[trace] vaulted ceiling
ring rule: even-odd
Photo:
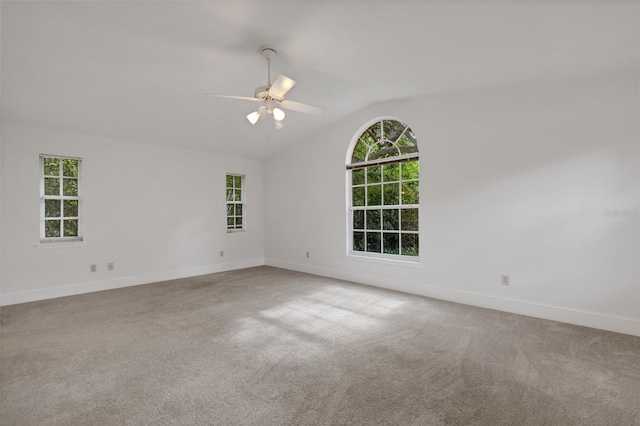
[[[638,71],[640,9],[637,2],[481,2],[320,2],[1,2],[1,43],[2,119],[63,130],[255,158],[264,158],[291,144],[296,144],[374,102],[491,86],[586,77],[617,72]],[[244,117],[256,107],[250,102],[204,97],[203,92],[252,97],[255,87],[266,84],[266,61],[257,51],[266,44],[279,52],[272,64],[273,76],[282,73],[298,81],[287,98],[328,108],[324,116],[316,117],[288,111],[284,129],[276,130],[268,120],[252,126]]]

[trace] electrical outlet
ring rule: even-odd
[[[310,256],[310,254],[308,250],[306,253],[306,258],[309,258]]]
[[[220,257],[224,257],[224,251],[220,251],[220,253],[219,251]]]
[[[111,262],[107,264],[107,268],[109,271],[113,271],[114,269],[114,264],[115,263]]]
[[[91,264],[90,267],[90,272],[96,272],[97,270],[97,265],[95,264]]]
[[[502,285],[504,285],[508,286],[509,284],[509,275],[502,275],[501,277],[501,281]]]

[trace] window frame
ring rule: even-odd
[[[82,193],[83,187],[82,166],[83,160],[81,157],[44,154],[39,154],[39,202],[40,218],[39,222],[40,244],[71,243],[83,242],[83,201]],[[59,200],[61,205],[60,212],[61,216],[56,216],[60,221],[60,232],[61,236],[55,237],[46,237],[46,222],[54,219],[46,217],[45,206],[47,200]],[[63,160],[67,159],[77,160],[78,164],[77,183],[77,196],[64,195],[64,185]],[[49,175],[45,174],[45,158],[54,158],[60,160],[59,175]],[[45,184],[46,178],[56,178],[60,179],[58,195],[47,195],[45,189]],[[77,236],[64,236],[64,220],[77,220]],[[77,216],[64,216],[64,201],[74,200],[77,201]],[[69,176],[66,178],[73,178]]]
[[[226,212],[225,216],[226,220],[226,230],[227,234],[233,234],[245,232],[247,231],[247,223],[246,218],[247,214],[246,209],[246,175],[235,173],[225,173],[225,206]],[[239,189],[241,192],[240,200],[235,200],[235,191]],[[233,186],[229,187],[227,183],[229,177],[233,177]],[[240,186],[239,188],[235,186],[236,177],[240,177]],[[233,218],[234,223],[233,228],[229,228],[229,218]],[[228,190],[232,190],[232,200],[228,200]],[[229,205],[233,205],[233,215],[229,214]],[[241,206],[241,214],[237,215],[237,205]],[[237,218],[241,218],[241,227],[238,229]]]
[[[420,164],[417,143],[415,145],[416,152],[403,154],[399,151],[398,155],[366,161],[353,162],[353,156],[358,143],[368,130],[377,123],[380,123],[381,133],[377,143],[385,140],[383,121],[396,121],[406,126],[402,133],[395,139],[396,143],[400,138],[410,127],[401,120],[391,117],[382,117],[370,121],[359,129],[353,138],[347,153],[346,163],[347,227],[347,257],[385,261],[391,261],[415,264],[420,262],[419,249],[420,251],[419,197],[417,203],[403,204],[402,187],[403,182],[416,182],[419,195],[420,177],[419,168]],[[384,253],[384,247],[385,233],[383,217],[385,210],[396,210],[398,218],[397,229],[387,229],[388,233],[397,234],[399,253]],[[404,179],[399,168],[397,179],[384,181],[383,170],[385,165],[399,164],[416,161],[418,168],[417,177],[413,179]],[[380,251],[367,251],[367,211],[376,211],[380,211],[380,219],[379,228],[370,228],[380,233]],[[380,182],[371,182],[365,177],[363,181],[356,184],[353,181],[353,174],[355,170],[364,169],[364,174],[368,176],[368,169],[378,166],[382,166]],[[404,234],[415,234],[418,240],[417,244],[418,256],[401,254],[402,246],[402,239]],[[401,220],[402,211],[407,209],[415,209],[416,230],[404,229]],[[385,204],[384,193],[384,185],[398,184],[397,204]],[[369,193],[368,186],[380,185],[380,204],[369,205],[368,199]],[[354,205],[354,188],[364,187],[364,205]],[[354,249],[355,232],[362,232],[364,240],[364,251]],[[354,228],[354,211],[363,210],[364,223],[361,228]]]

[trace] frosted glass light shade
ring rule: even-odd
[[[255,111],[247,115],[247,118],[248,120],[252,125],[256,123],[260,117],[260,113],[259,111]]]
[[[276,121],[280,121],[284,120],[285,116],[285,112],[278,108],[274,108],[273,111],[273,116]]]

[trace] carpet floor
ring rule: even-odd
[[[452,303],[269,267],[254,268],[4,307],[0,314],[0,424],[5,425],[581,425],[640,425],[640,338]]]

